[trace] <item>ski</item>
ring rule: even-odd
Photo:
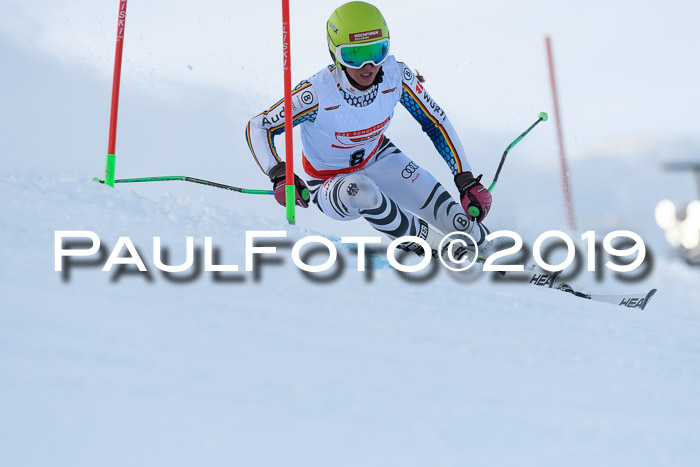
[[[524,282],[527,280],[528,284],[543,288],[556,290],[568,293],[580,298],[596,301],[608,303],[629,308],[644,310],[653,296],[657,291],[656,287],[644,293],[616,294],[607,295],[605,294],[594,294],[582,292],[575,289],[569,284],[563,281],[559,282],[558,279],[563,271],[551,272],[534,272],[526,267],[525,271],[520,272],[498,273],[502,276],[497,280],[504,280]]]
[[[633,294],[614,294],[610,295],[586,293],[574,289],[570,284],[558,280],[563,271],[543,271],[533,264],[525,264],[522,271],[497,272],[493,279],[498,282],[523,283],[541,288],[557,290],[568,293],[576,297],[636,309],[644,310],[653,296],[657,291],[656,287],[645,293]],[[389,261],[385,257],[374,252],[369,248],[365,253],[367,260],[364,268],[372,270],[391,268]],[[350,244],[340,243],[340,238],[330,235],[321,235],[333,242],[340,249],[348,251],[353,250]],[[474,265],[479,272],[483,273],[483,267],[485,262],[484,258],[477,258]],[[346,267],[355,269],[357,265],[350,262]]]
[[[562,282],[556,285],[556,289],[573,295],[581,298],[608,303],[629,308],[634,308],[644,310],[653,296],[657,291],[656,287],[645,293],[635,294],[604,295],[590,294],[578,291],[565,282]]]

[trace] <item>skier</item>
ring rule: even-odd
[[[444,234],[459,231],[471,235],[479,247],[479,256],[486,257],[492,245],[484,240],[489,231],[482,223],[492,204],[491,194],[480,182],[481,176],[474,177],[460,140],[443,110],[428,93],[418,76],[405,64],[389,55],[390,37],[385,19],[377,8],[365,2],[353,1],[338,7],[331,15],[326,25],[328,47],[334,63],[299,84],[293,91],[293,126],[301,125],[303,167],[309,178],[306,183],[295,174],[296,205],[306,208],[311,200],[325,215],[338,220],[350,220],[362,217],[374,228],[392,239],[411,235],[426,240],[435,256]],[[451,170],[462,202],[458,204],[436,179],[393,144],[385,134],[398,103],[402,104],[420,125]],[[246,136],[250,149],[260,168],[271,180],[277,202],[285,206],[285,165],[276,152],[274,137],[284,132],[283,99],[248,122]],[[419,244],[412,242],[401,245],[405,250],[425,254]],[[478,216],[469,215],[468,207],[479,208]]]

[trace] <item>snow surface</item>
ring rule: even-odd
[[[3,453],[6,465],[605,465],[692,465],[699,454],[700,360],[697,273],[676,262],[659,261],[650,280],[660,290],[644,312],[581,300],[562,293],[521,285],[493,284],[486,280],[462,284],[442,273],[427,283],[404,283],[392,269],[375,270],[371,278],[348,267],[337,280],[323,284],[310,283],[290,263],[287,249],[285,264],[263,265],[258,283],[251,273],[240,273],[241,282],[214,283],[211,272],[185,284],[172,284],[152,267],[151,237],[158,234],[173,252],[172,265],[182,262],[185,236],[213,236],[225,263],[243,264],[242,238],[246,229],[287,229],[292,237],[305,231],[213,206],[204,199],[168,195],[147,199],[128,189],[111,190],[80,177],[40,178],[20,174],[4,175],[0,181],[3,200],[2,227],[7,238],[2,260],[3,311],[0,315]],[[119,235],[130,235],[153,272],[151,283],[142,276],[102,273],[99,266],[73,269],[66,283],[53,268],[53,236],[56,229],[93,230],[111,249]]]
[[[26,10],[36,2],[6,2],[0,25],[0,60],[4,63],[0,93],[0,222],[2,229],[0,339],[0,463],[7,466],[302,465],[587,465],[693,466],[700,457],[700,271],[686,266],[653,222],[653,208],[664,197],[681,206],[696,194],[691,175],[660,171],[663,160],[697,160],[700,143],[688,119],[675,130],[653,133],[637,107],[638,119],[606,119],[604,130],[592,124],[595,111],[618,113],[625,106],[612,97],[622,88],[596,80],[596,108],[566,127],[575,156],[570,166],[578,230],[570,233],[563,215],[553,126],[541,125],[512,151],[497,187],[489,226],[518,231],[529,244],[546,229],[564,230],[577,240],[585,230],[629,229],[642,235],[655,260],[651,274],[641,282],[623,283],[608,271],[599,283],[589,274],[571,279],[578,288],[597,293],[638,292],[659,288],[645,311],[582,300],[559,292],[439,272],[431,279],[408,282],[390,268],[357,273],[353,254],[342,250],[346,265],[324,282],[310,280],[291,264],[289,242],[280,247],[279,261],[260,265],[259,275],[244,272],[244,237],[247,230],[286,230],[291,240],[319,232],[333,236],[374,234],[361,220],[340,224],[311,209],[298,211],[297,226],[286,225],[282,211],[270,197],[237,194],[181,182],[105,187],[90,180],[103,171],[111,81],[93,70],[110,67],[114,11],[89,28],[64,22],[49,28],[48,21],[86,3],[56,4],[29,21]],[[190,60],[192,74],[208,68],[194,59],[214,60],[205,37],[177,57],[154,54],[154,72],[149,75],[147,46],[126,64],[122,94],[117,164],[118,176],[187,175],[255,188],[268,188],[242,140],[245,121],[279,97],[264,80],[223,61],[226,73],[243,87],[221,89],[215,70],[192,76],[168,69],[165,60]],[[455,117],[475,165],[489,180],[504,147],[550,104],[546,93],[514,85],[492,108],[479,104]],[[146,263],[150,274],[101,272],[103,261],[71,269],[68,276],[54,270],[54,231],[87,229],[98,233],[108,255],[120,236],[130,236]],[[185,237],[192,236],[198,248],[211,236],[224,264],[239,264],[241,272],[215,276],[208,272],[176,282],[153,267],[152,240],[160,235],[174,265],[184,261]],[[449,171],[400,108],[389,136],[453,191]],[[163,29],[155,3],[128,22],[131,44],[149,45],[149,34]],[[410,64],[427,74],[449,116],[456,114],[455,83],[419,66],[428,56],[416,56]],[[646,81],[624,90],[627,96],[643,95],[651,116],[665,113],[656,100],[685,87],[658,88]],[[104,48],[97,39],[65,43],[66,32],[79,29],[106,38]],[[498,55],[506,57],[522,30],[507,36],[499,26]],[[696,94],[687,94],[687,101],[667,100],[685,116]],[[631,74],[636,51],[619,63],[621,75]],[[478,60],[465,75],[493,72]],[[95,12],[65,16],[80,25]],[[476,17],[503,18],[483,6]],[[483,132],[475,121],[503,122]],[[569,101],[570,116],[586,96]],[[577,43],[561,29],[562,45]],[[579,73],[563,63],[562,77]],[[264,40],[261,49],[277,46],[274,38]],[[690,17],[679,15],[678,34]],[[250,57],[246,68],[267,61]],[[646,2],[639,15],[655,12]],[[140,20],[146,37],[137,35]],[[517,108],[504,119],[509,104]],[[649,30],[644,21],[635,30]]]

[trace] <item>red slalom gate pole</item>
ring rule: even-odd
[[[290,36],[290,19],[289,0],[282,0],[282,16],[283,50],[284,88],[285,141],[286,183],[285,191],[286,209],[286,216],[289,224],[295,224],[295,213],[296,191],[294,181],[293,154],[293,118],[291,80],[291,59]]]
[[[114,188],[115,170],[115,152],[116,140],[117,120],[119,97],[121,68],[126,14],[127,0],[119,0],[118,24],[116,42],[115,62],[112,93],[109,134],[108,151],[106,158],[105,179],[105,184]]]
[[[565,153],[559,106],[554,67],[552,50],[550,37],[546,36],[545,40],[546,44],[550,79],[552,92],[556,122],[557,137],[560,150],[560,159],[562,175],[562,181],[569,227],[573,230],[576,230],[576,226],[570,189],[570,178]]]

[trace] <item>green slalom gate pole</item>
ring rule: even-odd
[[[294,185],[285,185],[285,195],[286,217],[289,224],[295,224],[295,213],[296,193],[296,189]]]
[[[114,187],[115,181],[115,161],[116,157],[115,154],[107,154],[106,158],[105,177],[104,183],[110,187]]]
[[[247,194],[275,195],[273,190],[254,189],[250,189],[233,186],[187,176],[160,176],[158,177],[148,177],[124,179],[117,179],[113,180],[113,183],[128,183],[147,182],[170,181],[185,181],[237,192]],[[107,184],[107,180],[102,180],[96,177],[92,180],[99,183]]]
[[[548,117],[547,112],[540,112],[537,120],[525,131],[508,146],[504,152],[500,160],[496,173],[492,182],[488,189],[491,193],[494,189],[503,166],[506,158],[510,150],[519,142],[537,125],[541,122],[547,121]],[[468,207],[468,214],[474,217],[478,217],[480,214],[480,209],[475,206]]]

